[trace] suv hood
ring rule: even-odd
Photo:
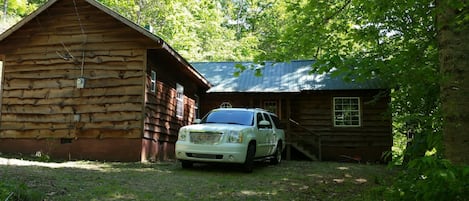
[[[241,125],[231,124],[211,123],[207,123],[203,124],[196,124],[183,127],[183,129],[187,130],[188,131],[198,131],[202,132],[207,131],[217,132],[234,131],[240,131],[244,129],[251,128],[251,126]]]

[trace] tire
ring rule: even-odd
[[[270,160],[270,164],[275,165],[279,164],[281,162],[282,158],[282,143],[280,140],[277,144],[275,153],[273,155],[271,159]]]
[[[245,163],[243,164],[243,168],[244,172],[249,173],[253,172],[254,160],[256,148],[254,143],[250,143],[248,146],[246,157]]]
[[[182,168],[187,169],[188,168],[192,168],[193,166],[193,162],[189,161],[182,160],[181,162]]]

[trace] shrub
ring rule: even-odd
[[[410,161],[407,167],[396,179],[390,187],[384,190],[383,194],[386,200],[467,200],[469,193],[469,167],[455,165],[446,160],[437,158],[436,156],[427,156]]]

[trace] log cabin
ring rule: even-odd
[[[286,133],[287,147],[285,155],[287,159],[308,159],[317,160],[386,162],[391,158],[383,158],[383,154],[390,153],[392,145],[392,133],[391,116],[388,110],[390,102],[390,93],[385,84],[376,79],[359,82],[352,80],[345,82],[342,76],[334,76],[330,73],[318,74],[310,74],[313,61],[309,60],[276,63],[266,62],[264,66],[246,62],[196,62],[191,64],[214,85],[200,99],[200,111],[203,115],[213,108],[222,107],[246,107],[263,108],[275,113],[279,116]],[[239,72],[238,64],[249,68],[236,77],[232,75]],[[260,70],[263,76],[256,76],[256,70]]]
[[[164,160],[174,158],[174,143],[177,139],[177,132],[180,127],[191,123],[196,116],[198,99],[210,86],[209,82],[182,57],[162,39],[118,14],[95,0],[50,0],[40,8],[0,35],[0,152],[30,154],[41,152],[55,158],[118,161],[135,161]]]

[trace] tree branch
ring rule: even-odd
[[[340,9],[333,13],[329,16],[324,19],[324,22],[327,23],[332,19],[334,18],[344,10],[345,10],[345,9],[351,2],[351,0],[348,0]]]

